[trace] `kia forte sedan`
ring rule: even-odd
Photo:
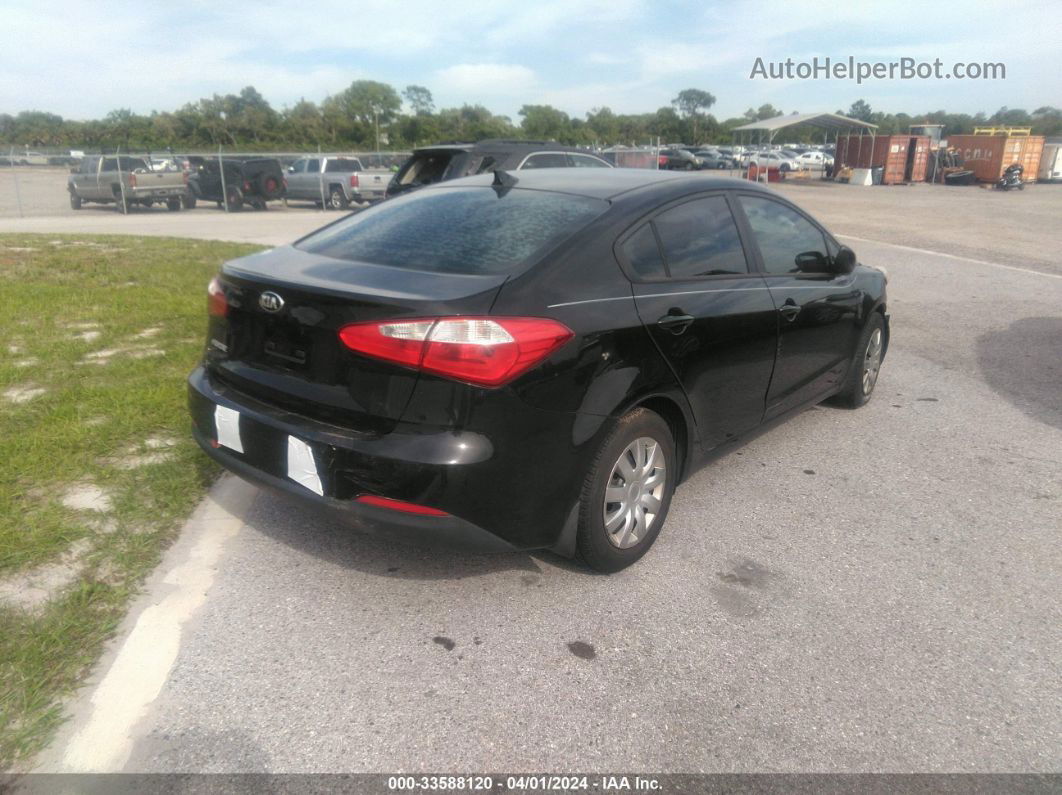
[[[345,512],[361,526],[443,543],[495,550],[550,549],[604,571],[617,571],[639,559],[662,533],[674,491],[701,462],[733,447],[742,436],[828,398],[852,408],[869,401],[890,339],[884,272],[862,264],[809,214],[765,187],[739,180],[634,169],[545,169],[469,177],[427,187],[333,223],[293,244],[228,262],[208,287],[209,325],[204,359],[188,380],[195,439],[212,458],[250,481]]]

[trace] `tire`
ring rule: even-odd
[[[335,210],[346,210],[350,206],[342,187],[335,186],[331,188],[328,200],[328,208]]]
[[[264,211],[268,209],[266,201],[261,198],[255,197],[256,198],[249,199],[248,202],[254,210],[259,211]]]
[[[862,333],[842,389],[834,399],[835,403],[843,407],[854,409],[865,405],[872,398],[884,354],[886,338],[883,319],[881,313],[875,311],[867,322]]]
[[[669,426],[659,415],[646,409],[636,409],[621,418],[603,442],[585,479],[580,497],[577,548],[582,559],[591,567],[602,572],[616,572],[631,565],[643,556],[654,543],[667,517],[678,471],[674,441]],[[635,488],[633,512],[625,507],[631,502],[631,487]],[[655,513],[645,511],[648,503],[654,503]],[[608,501],[610,496],[623,496],[622,500]],[[639,513],[644,527],[638,533]],[[632,467],[632,459],[642,458]]]
[[[166,204],[167,210],[171,212],[176,212],[182,210],[182,202],[180,198],[171,198],[166,200]]]
[[[69,192],[70,207],[75,210],[80,210],[82,207],[82,199],[73,192]]]
[[[235,212],[241,210],[244,202],[243,193],[237,186],[230,186],[227,190],[227,212]],[[222,203],[223,208],[226,203]]]
[[[189,210],[194,209],[196,206],[197,200],[195,196],[189,193],[182,197],[181,202],[184,210]]]
[[[279,198],[281,194],[282,182],[274,174],[268,173],[260,173],[256,180],[257,192],[267,200]]]

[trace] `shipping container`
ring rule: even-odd
[[[1036,181],[1045,140],[1044,136],[966,135],[950,135],[947,140],[948,147],[954,149],[962,156],[965,168],[973,171],[980,182],[997,182],[1006,167],[1019,162],[1023,167],[1023,180],[1027,182]]]
[[[1062,144],[1058,143],[1045,143],[1043,150],[1037,175],[1037,180],[1044,182],[1055,182],[1062,181]]]
[[[898,134],[894,135],[862,136],[857,135],[841,136],[837,139],[835,159],[836,167],[845,166],[863,168],[883,168],[882,183],[886,185],[925,181],[926,169],[931,139],[927,136]]]

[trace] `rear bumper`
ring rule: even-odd
[[[537,549],[556,546],[583,477],[571,476],[582,466],[580,453],[571,446],[572,416],[527,409],[537,421],[537,433],[506,438],[504,428],[492,437],[476,431],[398,425],[391,433],[363,433],[309,418],[266,404],[215,380],[200,366],[187,379],[194,438],[211,458],[247,481],[344,514],[368,529],[470,549],[497,551]],[[288,476],[287,465],[288,436],[310,445],[323,492],[321,496]],[[218,405],[238,411],[242,453],[216,444],[215,410]],[[423,516],[356,502],[360,495],[373,495],[414,503],[447,512],[448,516]],[[549,482],[541,480],[546,469],[527,462],[551,461]]]

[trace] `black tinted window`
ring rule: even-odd
[[[467,274],[504,273],[516,270],[579,230],[609,207],[607,201],[579,196],[517,189],[501,192],[486,188],[439,189],[412,194],[361,212],[347,220],[324,229],[299,243],[298,248],[325,256],[418,270]]]
[[[662,278],[666,276],[663,261],[656,238],[651,225],[647,223],[624,242],[622,247],[624,255],[635,273],[642,278]]]
[[[657,216],[653,221],[659,235],[669,273],[672,278],[688,278],[710,275],[747,272],[747,266],[737,229],[725,197],[713,196],[684,203]]]
[[[763,258],[765,270],[771,274],[814,273],[824,273],[829,271],[829,260],[823,234],[808,219],[781,203],[768,199],[743,195],[740,200]]]

